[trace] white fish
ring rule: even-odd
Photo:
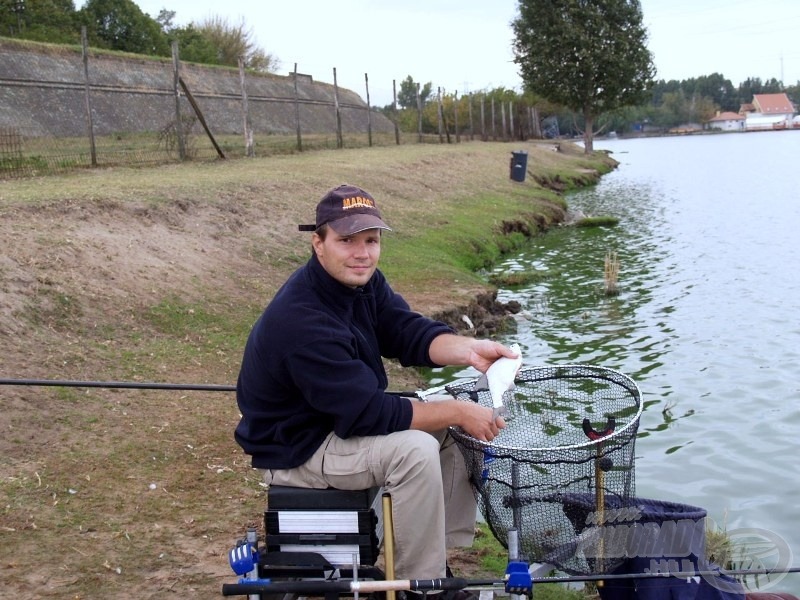
[[[510,344],[510,349],[517,354],[517,358],[502,357],[495,361],[478,380],[475,385],[475,391],[488,390],[491,394],[495,418],[506,413],[503,404],[503,395],[515,387],[514,380],[522,364],[522,354],[518,343]]]

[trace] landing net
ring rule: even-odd
[[[603,536],[605,525],[624,517],[624,508],[635,502],[634,477],[634,444],[642,408],[640,390],[630,378],[612,369],[581,365],[522,367],[515,380],[516,388],[504,395],[507,426],[491,443],[481,442],[457,428],[450,429],[464,456],[482,515],[498,541],[508,548],[509,530],[516,529],[521,560],[551,564],[563,571],[575,574],[607,573],[621,563],[624,557],[616,556]],[[445,387],[454,398],[493,407],[489,391],[474,391],[476,379]]]

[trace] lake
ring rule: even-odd
[[[609,151],[622,164],[595,187],[568,195],[569,206],[595,216],[611,215],[620,218],[618,226],[595,228],[559,227],[533,240],[525,251],[496,266],[495,272],[540,270],[551,276],[530,286],[499,290],[500,301],[519,300],[518,333],[504,340],[521,342],[527,365],[587,363],[619,370],[632,378],[641,389],[645,407],[636,442],[636,496],[700,506],[744,551],[750,565],[794,565],[792,553],[800,555],[800,530],[797,526],[800,479],[798,434],[800,430],[800,263],[797,259],[800,210],[796,171],[800,152],[800,132],[789,131],[636,139],[595,140],[595,148]],[[619,262],[619,295],[605,294],[604,262],[607,252],[616,252]],[[775,589],[800,594],[800,573],[772,580]],[[443,377],[475,376],[469,370]]]

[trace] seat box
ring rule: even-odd
[[[359,565],[374,565],[378,557],[383,536],[382,488],[352,491],[332,489],[313,489],[282,486],[270,486],[268,493],[268,505],[265,515],[266,545],[268,552],[315,552],[323,556],[334,566],[352,565],[355,559]]]

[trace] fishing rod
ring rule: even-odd
[[[467,588],[488,588],[502,586],[511,594],[530,594],[533,584],[556,583],[569,583],[674,577],[684,579],[699,577],[712,577],[742,575],[774,575],[800,572],[800,566],[780,569],[751,569],[672,571],[655,571],[643,573],[600,574],[553,577],[517,577],[512,573],[511,578],[502,580],[470,579],[455,577],[422,580],[412,579],[402,580],[300,581],[273,581],[269,579],[242,580],[234,584],[222,584],[222,596],[233,596],[266,593],[300,594],[353,593],[367,593],[393,591],[440,591],[459,590]]]
[[[0,385],[25,386],[75,387],[102,388],[143,389],[168,390],[203,391],[228,392],[236,391],[236,387],[231,385],[203,384],[190,384],[143,382],[105,381],[48,380],[44,379],[0,379]]]
[[[237,386],[218,384],[192,384],[145,382],[103,381],[59,380],[37,379],[18,379],[0,378],[0,385],[15,386],[68,387],[123,389],[181,390],[190,391],[235,392]],[[423,398],[428,395],[439,392],[443,387],[422,391],[386,391],[387,394],[411,397],[418,397]]]

